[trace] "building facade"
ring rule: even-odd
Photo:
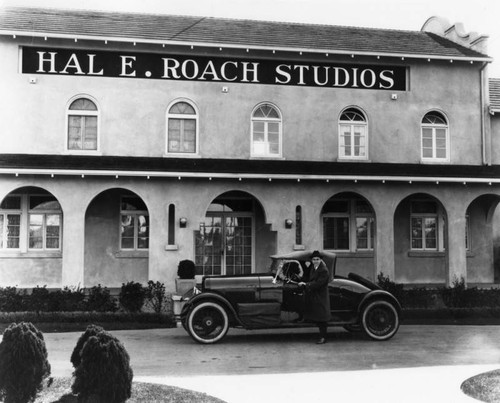
[[[270,255],[304,249],[331,250],[338,254],[337,272],[344,275],[352,271],[375,280],[379,272],[407,285],[449,285],[463,278],[469,285],[490,286],[500,282],[499,221],[495,213],[500,197],[500,128],[495,81],[487,78],[486,37],[464,33],[462,27],[431,17],[418,32],[203,18],[40,9],[8,8],[0,12],[0,78],[2,87],[0,165],[0,285],[25,287],[104,286],[117,287],[128,281],[161,281],[172,291],[179,260],[190,259],[196,262],[197,275],[267,272]]]

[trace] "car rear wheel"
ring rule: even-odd
[[[372,339],[381,341],[390,339],[395,335],[399,327],[399,316],[397,310],[390,302],[384,301],[373,301],[364,308],[362,315],[362,327],[365,333]]]
[[[228,316],[225,310],[218,302],[206,301],[195,306],[188,315],[187,320],[187,330],[192,338],[199,343],[208,344],[212,344],[217,342],[223,338],[227,333],[229,326]]]

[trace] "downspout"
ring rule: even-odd
[[[491,155],[489,156],[486,155],[487,144],[486,143],[486,122],[485,115],[486,111],[485,98],[485,76],[484,71],[489,62],[484,62],[480,70],[480,94],[481,128],[482,153],[482,159],[483,165],[491,165]]]

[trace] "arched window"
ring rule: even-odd
[[[198,114],[194,106],[187,101],[178,101],[170,106],[167,113],[167,153],[178,154],[196,154],[198,151]]]
[[[344,159],[366,160],[368,157],[368,138],[367,121],[365,116],[361,111],[356,108],[348,108],[342,112],[339,121],[339,158]]]
[[[67,135],[67,144],[68,150],[78,150],[82,151],[93,150],[98,150],[98,109],[95,103],[91,100],[85,97],[81,97],[74,100],[69,106],[67,113],[68,130]]]
[[[280,113],[276,107],[267,103],[265,103],[258,106],[252,113],[252,124],[251,155],[257,157],[280,157],[282,147],[281,143],[282,131],[282,121]]]
[[[433,111],[426,114],[422,120],[421,124],[422,134],[422,161],[449,161],[449,137],[448,122],[442,113],[435,111]]]

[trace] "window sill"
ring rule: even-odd
[[[420,160],[421,164],[441,164],[443,165],[450,164],[450,160],[435,160],[428,159],[424,160]]]
[[[425,258],[427,257],[434,258],[447,256],[445,251],[409,251],[408,254],[409,257]]]
[[[359,251],[353,252],[345,251],[341,251],[335,252],[337,251],[333,251],[331,252],[335,253],[337,257],[342,258],[373,258],[374,256],[374,252],[372,251]]]
[[[177,251],[179,249],[178,245],[172,245],[169,244],[165,245],[165,250],[168,251]]]
[[[149,250],[131,250],[129,251],[125,250],[121,250],[123,251],[118,251],[114,253],[115,258],[148,258],[149,254]]]
[[[293,250],[300,251],[301,251],[305,250],[305,246],[304,245],[300,245],[296,244],[293,246]]]
[[[32,251],[27,252],[13,251],[0,251],[0,258],[17,258],[15,259],[23,258],[30,259],[45,258],[49,258],[58,259],[62,258],[62,251],[42,251],[38,252]]]
[[[63,154],[68,155],[84,155],[101,156],[103,155],[102,152],[94,150],[65,150]]]
[[[337,162],[371,162],[371,160],[367,158],[355,158],[339,157],[338,159],[337,157]]]
[[[165,158],[200,158],[200,154],[198,153],[164,153],[163,156]]]
[[[272,155],[268,156],[253,155],[249,157],[251,158],[249,159],[258,160],[267,160],[271,159],[276,160],[285,160],[285,158],[284,157],[279,155],[277,156]]]

